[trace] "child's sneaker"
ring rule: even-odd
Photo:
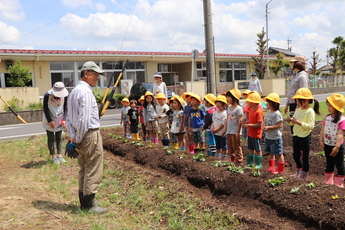
[[[301,179],[303,179],[307,180],[308,178],[308,172],[302,171],[301,171],[298,177]]]
[[[66,163],[66,161],[62,156],[58,156],[57,159],[58,159],[60,163]]]
[[[56,165],[60,164],[60,162],[58,158],[56,157],[55,157],[52,159],[53,163],[54,164],[58,164]]]

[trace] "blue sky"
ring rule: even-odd
[[[147,51],[174,51],[189,52],[194,49],[198,49],[201,53],[204,48],[203,7],[203,0],[53,0],[0,0],[0,29],[3,33],[0,37],[0,48],[37,49],[98,50]],[[342,14],[345,10],[344,0],[274,0],[269,5],[269,28],[270,46],[283,48],[287,48],[287,39],[292,40],[292,51],[310,58],[314,50],[324,59],[328,48],[332,47],[331,40],[337,36],[345,36],[345,22]],[[256,34],[260,32],[265,25],[265,5],[270,0],[212,0],[213,26],[216,52],[221,53],[256,54]]]

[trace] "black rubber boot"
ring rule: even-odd
[[[95,194],[91,194],[82,197],[82,210],[88,211],[88,212],[92,213],[96,213],[98,214],[106,212],[109,209],[105,208],[102,208],[96,205],[94,199],[95,201]]]
[[[82,209],[84,209],[83,202],[83,191],[79,191],[79,195],[80,207]]]

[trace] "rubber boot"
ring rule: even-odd
[[[96,213],[98,214],[106,212],[109,209],[105,208],[102,208],[96,205],[94,199],[95,201],[95,194],[93,194],[84,196],[81,197],[82,201],[82,210],[88,211],[88,212],[92,213]]]
[[[194,152],[195,154],[199,154],[200,150],[199,148],[194,148]]]
[[[262,156],[254,156],[255,158],[255,164],[256,164],[255,168],[257,169],[261,169],[262,167]]]
[[[138,132],[136,135],[136,140],[141,140]]]
[[[192,154],[196,153],[194,151],[194,147],[196,146],[192,145],[189,145],[189,152]]]
[[[166,139],[161,139],[162,145],[165,146],[166,146]]]
[[[83,198],[82,200],[83,195],[83,191],[79,191],[78,194],[79,195],[80,209],[84,209],[83,202]]]
[[[302,170],[301,172],[300,170],[300,173],[298,177],[298,178],[307,180],[308,178],[308,172],[306,172]]]
[[[246,155],[247,162],[246,166],[251,167],[253,166],[254,156],[255,155]]]
[[[154,139],[155,142],[154,142],[157,146],[159,143],[159,139],[158,138],[154,138]]]
[[[172,143],[171,142],[172,148],[177,149],[179,149],[179,143],[177,142],[173,142]]]
[[[302,168],[296,168],[296,173],[290,176],[295,177],[299,177],[300,174],[302,170]]]
[[[267,162],[269,163],[269,168],[265,171],[274,173],[275,171],[275,164],[276,160],[275,159],[271,159]]]
[[[181,151],[185,151],[185,147],[179,147],[180,152]]]
[[[334,183],[334,172],[325,172],[324,174],[324,178],[323,183],[333,185]]]
[[[278,174],[283,174],[284,172],[286,162],[285,161],[283,162],[279,162],[277,168],[277,172],[276,170],[275,174],[280,173]]]
[[[334,178],[334,185],[335,185],[341,188],[344,188],[344,176],[342,175],[335,175]]]

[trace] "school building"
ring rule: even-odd
[[[154,52],[124,51],[87,51],[65,50],[34,50],[12,49],[0,49],[0,88],[10,87],[5,79],[9,76],[8,71],[9,67],[17,60],[21,61],[23,65],[30,67],[32,79],[28,86],[37,87],[40,95],[42,95],[51,88],[54,83],[61,80],[68,88],[72,88],[76,85],[80,78],[80,69],[85,62],[90,60],[96,62],[106,73],[99,81],[99,88],[106,88],[112,75],[115,74],[115,81],[121,71],[126,60],[129,60],[126,70],[122,78],[120,86],[116,93],[129,92],[130,86],[137,82],[153,82],[153,74],[161,71],[164,81],[172,91],[178,90],[177,94],[182,94],[178,85],[184,85],[183,90],[190,91],[191,87],[191,79],[192,69],[194,69],[193,92],[203,96],[206,92],[206,57],[204,53],[201,53],[192,66],[192,61],[191,54],[187,52]],[[255,72],[255,64],[253,58],[259,55],[239,54],[215,54],[215,64],[216,74],[217,94],[221,93],[234,87],[241,88],[246,85],[240,83],[250,81],[250,73]],[[283,79],[261,79],[264,93],[271,93],[273,90],[281,95],[285,95],[285,84]],[[268,59],[275,59],[275,55],[270,55]],[[275,76],[272,72],[269,76]],[[113,79],[111,85],[115,84]]]

